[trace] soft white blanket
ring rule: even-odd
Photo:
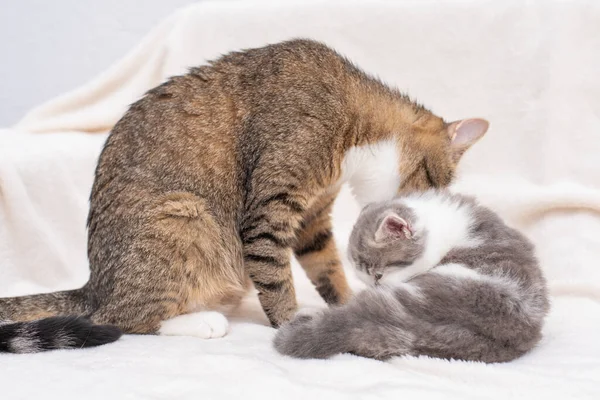
[[[416,395],[420,398],[600,398],[600,127],[600,5],[594,1],[467,2],[363,1],[336,3],[203,3],[179,11],[157,26],[134,51],[88,84],[32,111],[14,129],[0,131],[0,297],[79,287],[87,278],[85,223],[88,196],[96,160],[107,132],[134,100],[163,79],[227,51],[300,36],[324,40],[383,79],[404,89],[449,120],[480,115],[493,122],[488,135],[464,157],[455,190],[475,195],[534,240],[552,290],[552,308],[541,345],[523,358],[503,366],[419,358],[403,358],[384,363],[345,355],[326,361],[297,361],[278,356],[269,346],[273,334],[252,295],[236,313],[228,338],[207,341],[182,337],[125,337],[116,344],[88,350],[55,352],[28,356],[1,355],[0,392],[5,399],[56,398],[198,398],[221,399],[246,397],[325,398],[383,398]],[[335,232],[342,252],[358,209],[346,190],[338,201],[334,212]],[[299,301],[304,305],[323,304],[295,264]]]

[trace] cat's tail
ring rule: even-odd
[[[90,314],[93,310],[86,297],[84,288],[75,290],[10,298],[0,298],[0,352],[25,353],[39,352],[49,350],[96,346],[116,341],[121,335],[121,331],[115,326],[95,325],[88,319],[82,316]]]
[[[107,325],[95,325],[85,317],[69,316],[56,316],[28,322],[10,322],[0,324],[0,352],[19,353],[35,353],[49,350],[79,348],[98,346],[116,341],[123,334],[118,327]]]

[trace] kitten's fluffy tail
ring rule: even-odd
[[[90,305],[84,288],[75,290],[10,298],[0,298],[0,352],[23,353],[30,353],[58,349],[76,348],[96,346],[116,341],[121,336],[121,332],[118,328],[113,326],[95,325],[88,319],[80,315],[89,315],[94,310]]]
[[[412,355],[424,355],[440,358],[490,362],[505,362],[516,358],[533,348],[540,338],[543,319],[548,310],[548,304],[545,287],[542,283],[527,285],[518,289],[508,284],[504,287],[491,284],[486,280],[476,281],[433,274],[426,274],[417,278],[418,286],[398,288],[394,290],[366,290],[358,294],[346,305],[309,314],[300,314],[293,320],[279,329],[274,341],[274,346],[280,353],[298,358],[327,358],[339,353],[353,353],[357,355],[384,360],[393,356]]]
[[[66,317],[51,317],[29,322],[11,322],[0,324],[0,352],[19,353],[33,353],[50,350],[90,347],[106,344],[116,341],[122,334],[118,327],[107,325],[95,325],[85,317],[68,316]]]

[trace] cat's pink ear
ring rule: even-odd
[[[413,234],[407,221],[395,214],[389,214],[383,219],[378,228],[375,235],[375,240],[379,242],[400,239],[412,239]]]
[[[489,123],[486,119],[474,118],[472,119],[468,119],[452,122],[448,127],[448,132],[451,142],[451,146],[457,156],[458,157],[462,156],[463,153],[483,136],[487,131],[489,127]]]

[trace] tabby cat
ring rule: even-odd
[[[389,199],[401,192],[448,186],[461,155],[488,130],[488,122],[478,118],[449,123],[364,72],[329,47],[315,41],[299,39],[228,54],[163,83],[135,102],[112,130],[99,159],[92,191],[88,225],[88,252],[91,274],[88,284],[76,290],[0,300],[0,319],[23,321],[66,315],[84,315],[91,321],[80,321],[83,326],[112,325],[127,333],[189,334],[207,338],[226,335],[228,321],[217,310],[237,303],[253,283],[263,309],[274,328],[289,320],[297,310],[289,258],[293,252],[322,297],[330,304],[346,303],[351,295],[332,237],[329,212],[342,184],[348,181],[361,204]],[[63,346],[35,340],[40,330],[33,326],[24,326],[32,346],[26,346],[23,339],[11,351],[34,351]],[[44,333],[45,337],[78,335],[67,328]],[[94,327],[98,336],[110,327]]]
[[[370,205],[362,212],[351,234],[349,256],[358,274],[371,288],[359,293],[345,305],[325,311],[301,312],[292,322],[279,329],[274,345],[281,353],[301,358],[326,358],[339,353],[350,353],[378,359],[404,355],[425,355],[440,358],[490,362],[510,361],[532,349],[539,340],[544,319],[549,307],[545,280],[535,257],[533,245],[520,233],[506,225],[496,214],[467,197],[434,190]]]

